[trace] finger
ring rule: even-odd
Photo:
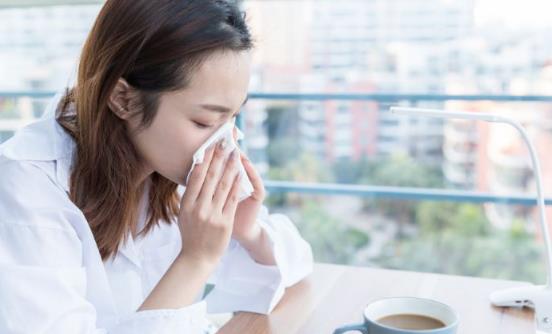
[[[211,204],[213,199],[214,192],[219,181],[223,170],[225,155],[224,151],[225,147],[224,140],[223,140],[218,143],[213,155],[210,165],[208,169],[201,189],[198,197],[198,201],[207,204],[207,203]]]
[[[231,156],[226,165],[225,170],[220,182],[218,183],[213,199],[213,205],[217,213],[218,212],[222,212],[223,207],[230,192],[233,185],[233,182],[239,170],[237,167],[238,163],[238,154],[236,150],[234,150]]]
[[[183,201],[189,204],[194,203],[199,195],[210,164],[213,157],[214,152],[216,145],[211,145],[205,152],[204,158],[202,163],[196,165],[192,171],[187,184],[185,192],[183,196]]]
[[[264,191],[265,191],[263,182],[259,174],[258,174],[250,160],[243,154],[242,153],[241,160],[247,175],[254,189],[255,194],[264,195]]]
[[[222,212],[224,216],[230,217],[234,217],[235,215],[238,204],[238,197],[239,187],[241,180],[241,175],[242,174],[238,173],[235,178],[231,189],[226,199],[226,202]]]

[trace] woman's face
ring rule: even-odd
[[[250,74],[250,52],[218,52],[207,59],[194,73],[187,87],[178,91],[162,94],[157,112],[150,126],[145,129],[136,131],[139,125],[138,120],[129,120],[128,124],[131,139],[142,159],[144,180],[151,172],[156,172],[178,184],[184,185],[186,177],[191,167],[193,153],[224,123],[230,121],[235,117],[246,100]]]

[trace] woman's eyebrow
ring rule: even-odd
[[[230,113],[231,111],[231,109],[227,107],[218,105],[208,104],[201,104],[200,107],[206,110],[223,113]],[[246,98],[242,104],[243,107],[247,102],[248,100],[248,97],[246,97]]]

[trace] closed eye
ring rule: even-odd
[[[204,129],[212,128],[215,125],[210,125],[195,121],[192,122],[199,128]],[[231,117],[234,119],[241,113],[239,112],[235,114]]]
[[[211,126],[213,125],[209,125],[194,121],[193,122],[198,128],[205,129],[213,127]]]

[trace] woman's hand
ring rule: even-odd
[[[193,303],[227,248],[232,232],[233,223],[238,201],[239,177],[237,163],[240,153],[235,149],[234,159],[229,159],[225,167],[223,150],[217,145],[207,150],[204,162],[196,167],[191,175],[185,192],[182,198],[178,220],[182,241],[182,248],[180,253],[140,307],[138,311],[155,309],[180,308]]]
[[[232,236],[236,240],[245,248],[253,259],[258,263],[265,265],[276,265],[272,244],[266,232],[259,224],[257,218],[265,197],[265,189],[261,178],[256,171],[248,158],[241,152],[241,159],[248,176],[253,186],[254,190],[251,196],[240,202],[236,211]]]
[[[243,245],[248,245],[254,242],[260,238],[262,231],[257,221],[258,214],[261,208],[266,195],[263,182],[261,178],[254,168],[250,160],[246,157],[244,153],[240,152],[240,158],[247,174],[253,186],[254,191],[250,196],[239,203],[236,212],[233,230],[232,237]]]
[[[248,177],[252,184],[253,188],[253,192],[251,196],[241,201],[238,205],[236,213],[232,237],[241,244],[245,246],[258,242],[262,235],[262,230],[257,221],[257,217],[266,195],[262,180],[254,168],[251,162],[243,152],[240,151],[240,158]],[[233,139],[237,141],[238,135],[237,127],[233,129]]]
[[[179,256],[197,261],[198,265],[210,264],[214,267],[224,253],[229,243],[234,223],[238,201],[238,194],[240,178],[237,166],[239,155],[238,149],[233,151],[225,166],[224,149],[221,142],[206,151],[204,162],[196,166],[193,171],[182,199],[178,220],[182,238],[182,249]]]

